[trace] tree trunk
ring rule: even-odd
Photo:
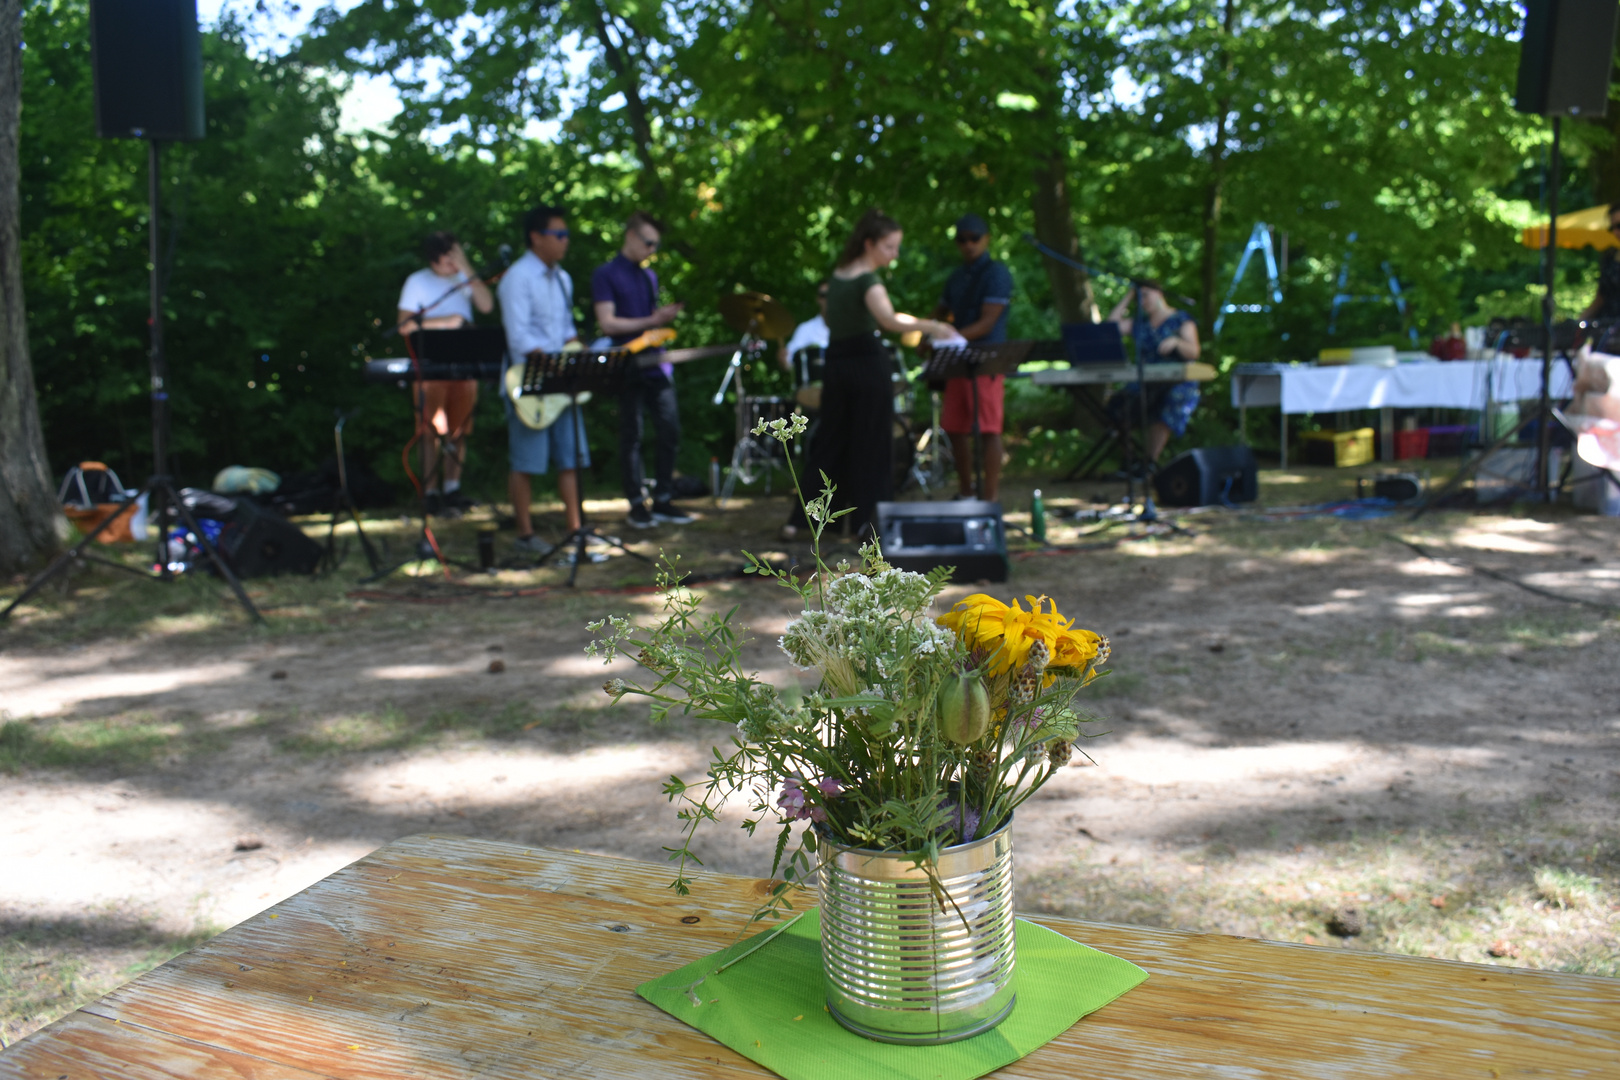
[[[1620,103],[1611,102],[1605,118],[1589,121],[1595,126],[1601,127],[1609,133],[1613,140],[1607,148],[1594,151],[1591,158],[1591,166],[1594,180],[1593,187],[1597,202],[1611,206],[1620,205]],[[1620,80],[1620,62],[1611,70],[1611,81]],[[1617,30],[1617,46],[1620,46],[1620,30]]]
[[[1229,90],[1232,68],[1231,56],[1225,45],[1233,32],[1234,0],[1225,0],[1222,25],[1221,46],[1217,49],[1214,67],[1222,84],[1219,93],[1214,137],[1209,148],[1210,175],[1207,183],[1203,222],[1203,229],[1199,326],[1201,334],[1207,339],[1213,339],[1215,321],[1219,313],[1218,284],[1219,230],[1222,206],[1225,158],[1224,152],[1231,101]]]
[[[1048,153],[1037,157],[1034,172],[1033,212],[1036,238],[1045,245],[1076,260],[1080,260],[1080,249],[1074,225],[1064,158],[1060,153]],[[1099,315],[1090,280],[1085,272],[1042,257],[1060,323],[1097,322]],[[1093,386],[1071,387],[1074,397],[1074,420],[1077,428],[1088,437],[1096,438],[1102,430],[1095,418],[1095,410],[1086,406],[1083,397],[1100,404],[1102,398],[1101,389]]]
[[[60,550],[60,513],[51,484],[28,347],[20,258],[19,149],[21,63],[21,0],[0,0],[0,572],[9,573],[25,570]]]
[[[607,63],[626,98],[626,106],[638,157],[642,162],[641,186],[651,201],[663,212],[667,197],[666,190],[658,172],[652,149],[653,141],[650,116],[641,91],[639,66],[630,48],[629,39],[623,36],[616,42],[610,28],[610,13],[607,9],[607,0],[596,0],[595,11],[598,34]]]
[[[1074,226],[1065,165],[1062,154],[1049,153],[1037,158],[1034,174],[1033,212],[1036,238],[1047,246],[1076,260],[1080,259],[1080,248]],[[1083,272],[1046,257],[1043,262],[1060,321],[1064,323],[1095,322],[1098,318],[1097,306],[1088,276]]]
[[[1219,314],[1218,283],[1219,230],[1222,207],[1224,168],[1224,145],[1229,99],[1223,99],[1219,103],[1221,111],[1216,123],[1215,138],[1210,147],[1210,177],[1207,185],[1204,205],[1199,326],[1201,334],[1208,340],[1213,339],[1215,322]]]

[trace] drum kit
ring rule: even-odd
[[[816,436],[825,372],[825,349],[817,345],[801,347],[789,358],[795,385],[793,396],[750,396],[743,390],[740,352],[736,355],[712,401],[720,405],[732,381],[736,381],[736,439],[731,464],[718,499],[722,505],[731,498],[738,483],[751,486],[762,480],[769,495],[773,469],[785,466],[785,448],[775,440],[751,434],[757,423],[790,416],[798,409],[812,421],[803,445],[808,446]],[[899,346],[890,344],[894,401],[894,458],[896,495],[914,485],[927,492],[946,483],[953,469],[949,442],[940,427],[940,392],[928,387],[931,406],[930,422],[919,430],[914,414],[917,372],[908,365]],[[724,297],[718,306],[724,320],[747,339],[785,339],[793,333],[794,319],[781,302],[759,292],[741,292]]]

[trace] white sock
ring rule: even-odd
[[[461,487],[459,480],[445,480],[443,484],[443,493],[448,494],[453,493]]]

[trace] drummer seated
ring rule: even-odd
[[[817,286],[818,314],[795,328],[792,335],[782,347],[779,354],[779,362],[784,371],[792,371],[794,358],[801,350],[810,347],[825,349],[829,342],[830,336],[826,320],[829,283],[823,279]],[[800,382],[809,382],[807,377]]]

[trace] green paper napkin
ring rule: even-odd
[[[825,1009],[819,940],[819,910],[811,910],[777,936],[718,975],[711,972],[754,947],[757,936],[640,985],[636,992],[649,1002],[788,1080],[869,1080],[876,1075],[907,1080],[971,1080],[1022,1057],[1055,1038],[1073,1024],[1148,979],[1147,971],[1022,919],[1017,920],[1017,1004],[1009,1017],[995,1028],[965,1041],[939,1046],[905,1046],[872,1041],[843,1028]],[[688,995],[689,987],[703,1003],[695,1006]]]

